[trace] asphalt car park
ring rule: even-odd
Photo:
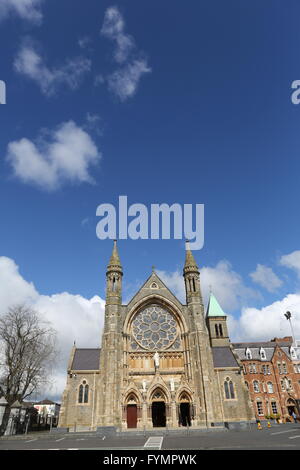
[[[290,450],[300,450],[300,424],[292,424],[260,429],[255,427],[249,430],[237,431],[232,430],[214,431],[202,431],[198,433],[190,433],[184,432],[180,434],[166,434],[158,432],[154,434],[140,436],[130,435],[100,436],[95,433],[74,433],[60,434],[50,433],[41,435],[35,434],[0,438],[0,450],[106,450],[147,450],[161,451],[166,450],[174,451],[185,450],[256,450],[277,450],[281,449]]]

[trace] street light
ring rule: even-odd
[[[295,340],[295,339],[292,323],[291,319],[292,315],[290,311],[287,311],[284,315],[286,318],[290,323],[291,330],[292,332],[293,344],[296,345]]]

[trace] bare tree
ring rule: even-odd
[[[35,392],[39,391],[42,386],[49,382],[50,372],[54,364],[57,355],[56,346],[56,333],[49,323],[41,318],[40,314],[34,310],[23,305],[11,307],[6,314],[0,316],[0,396],[4,394],[7,404],[0,429],[0,435],[4,434],[8,424],[12,405],[17,400],[21,402]]]

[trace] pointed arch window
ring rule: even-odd
[[[224,383],[224,388],[225,398],[228,399],[234,399],[235,397],[234,385],[232,381],[229,377],[227,377]]]
[[[259,393],[260,391],[259,383],[258,381],[254,381],[253,384],[253,386],[254,392]]]
[[[86,381],[87,380],[83,380],[79,387],[78,398],[78,403],[88,403],[89,399],[89,386]]]
[[[266,357],[266,353],[264,349],[262,347],[260,350],[260,356],[261,360],[265,360],[267,359]]]
[[[216,336],[219,337],[219,331],[218,326],[219,325],[215,324],[215,328]]]
[[[222,326],[223,325],[219,324],[219,331],[220,337],[223,337],[223,331]]]
[[[246,348],[245,353],[247,359],[251,360],[252,358],[252,354],[250,349],[248,348]]]

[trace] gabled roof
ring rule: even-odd
[[[135,295],[131,298],[127,305],[131,304],[134,300],[134,299],[140,295],[141,291],[148,289],[151,289],[151,286],[154,282],[159,287],[152,289],[153,294],[158,293],[156,294],[161,294],[160,289],[166,289],[174,299],[182,305],[180,301],[161,279],[155,271],[154,270],[144,283],[138,290]]]
[[[290,351],[290,346],[287,341],[280,342],[268,341],[270,342],[240,343],[233,343],[232,345],[240,360],[247,360],[246,354],[246,350],[250,349],[252,356],[252,360],[258,360],[263,362],[267,362],[272,360],[275,350],[278,347],[286,354],[288,358],[291,358]],[[261,359],[260,350],[264,349],[266,355],[266,359],[264,360]]]
[[[236,360],[234,356],[230,347],[212,347],[213,359],[214,367],[218,368],[225,367],[239,367],[239,365]]]
[[[73,362],[70,370],[80,371],[81,370],[99,370],[100,366],[100,353],[101,349],[76,349],[74,355]]]
[[[226,317],[226,315],[222,309],[214,295],[211,293],[210,292],[209,304],[208,302],[207,313],[206,317]]]

